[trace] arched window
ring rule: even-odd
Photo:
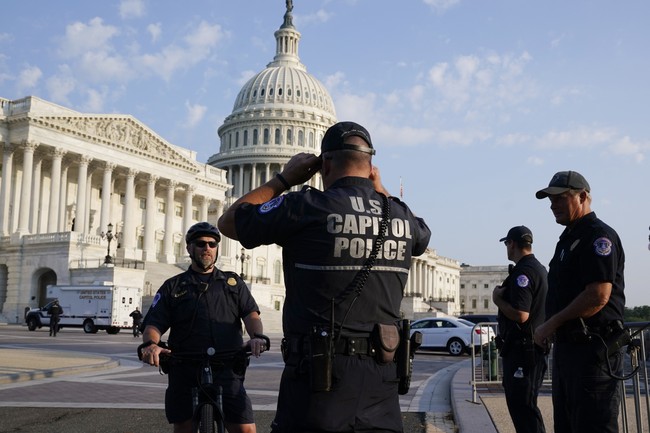
[[[304,147],[304,133],[301,129],[299,132],[298,130],[298,146]]]
[[[238,147],[239,145],[239,132],[238,130],[235,134],[235,147]]]
[[[258,143],[258,131],[259,130],[255,129],[253,131],[253,145],[257,145]]]
[[[263,132],[263,144],[264,144],[268,145],[270,141],[270,133],[268,128],[265,128]]]
[[[269,96],[273,96],[273,88],[270,88],[269,91]]]
[[[297,98],[300,98],[301,94],[300,89],[297,89],[296,94]]]
[[[264,97],[265,93],[265,89],[263,88],[262,87],[260,94],[261,97]]]
[[[287,131],[286,140],[286,144],[289,145],[293,144],[292,143],[292,130],[290,129],[288,130]]]
[[[246,129],[243,134],[243,145],[246,146],[248,145],[248,132]]]
[[[287,91],[287,95],[290,97],[292,94],[291,88],[290,87]]]
[[[311,148],[315,147],[314,146],[314,133],[310,131],[308,135],[308,146]]]
[[[278,91],[278,95],[281,96],[282,96],[282,92],[283,94],[282,89],[283,88],[279,88]]]
[[[281,145],[281,139],[280,130],[278,127],[275,131],[275,139],[274,143],[279,145],[280,143]]]

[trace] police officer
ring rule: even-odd
[[[321,156],[305,153],[294,155],[281,172],[263,185],[240,198],[220,217],[219,226],[224,234],[238,240],[247,248],[274,243],[282,247],[286,292],[283,314],[285,368],[282,375],[273,432],[346,431],[399,432],[403,430],[399,402],[396,364],[390,359],[378,359],[381,352],[371,334],[383,324],[391,326],[400,319],[400,306],[412,256],[423,254],[429,241],[430,231],[422,219],[415,217],[407,206],[396,197],[391,197],[381,183],[379,172],[372,164],[373,144],[367,129],[353,122],[340,122],[329,128],[322,139]],[[280,195],[285,191],[310,179],[320,170],[325,191],[305,187],[301,191]],[[373,251],[377,253],[374,263],[368,263]]]
[[[59,303],[59,299],[55,299],[51,306],[49,307],[48,311],[50,318],[49,335],[55,337],[59,329],[60,316],[63,314],[63,310]]]
[[[257,305],[244,281],[235,272],[223,272],[215,267],[221,235],[216,227],[206,222],[200,222],[190,227],[186,235],[187,250],[191,259],[191,265],[188,270],[164,282],[156,294],[144,322],[143,343],[140,347],[143,362],[158,367],[161,353],[178,352],[205,353],[210,346],[220,351],[243,347],[242,320],[251,339],[249,343],[254,356],[258,356],[264,347],[264,341],[253,336],[264,332]],[[165,399],[165,410],[168,421],[174,425],[174,433],[191,432],[192,390],[197,384],[199,366],[182,362],[170,364],[168,383]],[[243,378],[228,368],[213,372],[214,383],[222,387],[225,424],[229,432],[252,433],[256,432],[251,403],[243,386]],[[169,330],[169,350],[158,346],[162,335]]]
[[[545,433],[544,421],[537,404],[537,397],[547,368],[544,350],[533,342],[533,332],[544,320],[544,306],[548,287],[547,282],[547,271],[535,257],[532,251],[533,236],[531,230],[524,226],[517,226],[510,229],[505,237],[499,240],[505,243],[508,259],[514,262],[515,266],[510,269],[509,275],[501,286],[494,287],[493,300],[498,307],[498,336],[503,362],[503,383],[507,405],[517,433]]]
[[[134,338],[139,336],[139,328],[141,324],[143,316],[139,309],[140,308],[136,306],[135,310],[131,312],[129,316],[132,318],[132,328]]]
[[[617,233],[592,213],[590,187],[584,176],[575,171],[563,171],[555,174],[547,187],[536,192],[537,199],[549,198],[556,223],[566,226],[560,237],[549,267],[549,288],[546,306],[546,321],[536,329],[534,337],[537,344],[546,345],[555,336],[553,367],[553,398],[555,433],[617,432],[620,398],[618,381],[611,375],[620,375],[622,364],[622,350],[608,349],[607,345],[621,333],[625,303],[624,288],[624,251]]]

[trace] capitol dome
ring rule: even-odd
[[[210,157],[208,164],[227,171],[228,180],[233,186],[230,196],[240,196],[267,181],[276,172],[280,172],[291,157],[300,152],[319,153],[321,139],[328,127],[337,122],[335,108],[330,94],[321,82],[307,72],[307,68],[301,63],[298,54],[298,46],[301,35],[293,25],[292,8],[287,1],[287,8],[282,26],[274,33],[276,40],[276,53],[274,59],[265,68],[250,79],[241,89],[234,103],[233,110],[219,129],[220,145],[219,153]],[[309,182],[313,187],[323,187],[318,174]]]

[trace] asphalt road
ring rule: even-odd
[[[62,351],[104,356],[120,360],[120,366],[113,369],[0,385],[0,432],[37,432],[41,433],[84,432],[140,433],[172,431],[164,418],[163,404],[166,376],[159,375],[157,369],[144,365],[137,361],[135,349],[140,342],[127,333],[111,335],[101,332],[97,334],[84,334],[81,330],[63,329],[56,338],[50,338],[45,330],[29,332],[26,327],[4,326],[0,328],[0,348],[35,349],[46,351]],[[274,413],[279,380],[283,365],[278,349],[280,336],[276,335],[272,337],[272,350],[252,361],[246,375],[246,386],[254,406],[258,433],[269,432]],[[411,391],[400,399],[406,432],[413,433],[425,432],[425,413],[418,409],[418,390],[435,372],[467,357],[455,358],[443,354],[423,353],[416,356]]]

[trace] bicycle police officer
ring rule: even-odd
[[[258,356],[263,349],[264,341],[253,336],[264,332],[257,305],[244,281],[235,272],[223,272],[215,267],[221,235],[216,227],[206,222],[200,222],[190,227],[186,235],[186,247],[192,262],[188,270],[165,281],[156,294],[144,322],[143,343],[141,347],[143,362],[158,366],[160,353],[179,352],[205,353],[210,346],[220,351],[241,348],[243,344],[241,320],[251,338],[250,343],[252,354]],[[165,410],[168,421],[174,425],[174,433],[190,432],[192,423],[192,387],[197,386],[200,366],[183,362],[179,364],[171,363],[165,400]],[[256,431],[251,403],[243,386],[243,378],[229,369],[213,370],[214,382],[222,387],[225,425],[229,432],[252,433]],[[169,349],[164,349],[158,345],[162,335],[169,329]]]
[[[624,293],[624,266],[625,256],[621,242],[616,232],[591,211],[590,185],[580,173],[573,171],[563,171],[555,174],[547,187],[536,192],[537,199],[549,198],[556,222],[566,227],[560,237],[549,267],[549,287],[546,306],[546,321],[536,329],[534,337],[537,344],[546,345],[554,335],[553,385],[554,426],[556,433],[618,432],[618,413],[620,402],[619,382],[614,376],[620,376],[622,368],[622,352],[612,348],[619,337],[624,335],[623,324],[625,298]]]
[[[282,172],[236,201],[221,217],[218,224],[224,234],[240,241],[246,248],[275,243],[282,247],[286,294],[283,315],[283,353],[285,365],[281,381],[276,415],[272,427],[274,433],[317,431],[339,432],[347,431],[399,432],[403,430],[398,395],[397,369],[391,354],[396,344],[394,323],[400,319],[400,305],[412,257],[425,252],[431,232],[422,219],[415,217],[404,203],[389,194],[382,185],[377,168],[372,165],[373,146],[368,130],[353,122],[340,122],[329,128],[322,139],[321,156],[301,152],[290,159]],[[305,187],[300,192],[281,193],[310,179],[320,170],[325,191]]]
[[[493,290],[493,300],[499,309],[498,316],[498,345],[503,361],[503,383],[508,409],[517,433],[544,433],[545,429],[543,419],[537,403],[538,394],[547,368],[544,349],[534,343],[533,332],[544,320],[544,307],[548,287],[547,282],[547,271],[532,253],[533,236],[531,230],[524,226],[511,227],[505,237],[499,240],[505,243],[508,259],[515,263],[503,284]]]

